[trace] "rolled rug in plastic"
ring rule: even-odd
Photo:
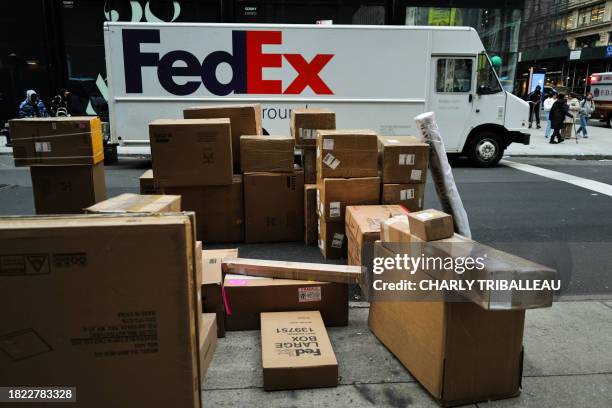
[[[416,124],[421,136],[430,146],[429,166],[436,192],[442,205],[443,211],[453,216],[455,232],[468,238],[471,238],[471,234],[468,217],[455,183],[453,173],[446,154],[443,140],[435,120],[435,116],[433,112],[426,112],[415,117]]]

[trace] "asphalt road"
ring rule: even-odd
[[[557,268],[564,282],[563,299],[589,298],[612,299],[612,197],[562,182],[503,166],[489,169],[470,168],[460,159],[453,162],[455,178],[469,216],[474,240],[478,241]],[[34,214],[31,184],[28,168],[13,168],[11,156],[1,155],[0,160],[0,215]],[[562,172],[612,185],[612,161],[604,161],[531,158],[511,158],[510,160]],[[246,257],[318,262],[324,262],[316,247],[305,247],[301,242],[272,244],[240,245],[242,257]],[[107,193],[109,197],[125,192],[138,192],[138,177],[151,166],[148,160],[140,158],[122,158],[118,164],[106,167]],[[439,203],[430,182],[426,188],[425,207],[439,208]]]

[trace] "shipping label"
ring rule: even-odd
[[[415,154],[399,154],[399,165],[414,165],[415,161]]]
[[[330,217],[331,217],[335,218],[340,217],[341,209],[341,203],[339,202],[330,202]]]
[[[411,172],[411,176],[410,179],[413,180],[421,180],[422,172],[422,170],[413,169]]]
[[[311,139],[316,139],[317,133],[317,129],[311,129],[299,128],[298,131],[299,137],[302,139],[308,139],[313,140]]]
[[[334,157],[331,153],[327,153],[323,160],[324,163],[333,170],[335,170],[338,166],[340,163],[340,161]]]
[[[313,286],[307,287],[298,288],[298,300],[300,303],[305,302],[319,302],[322,300],[321,287],[319,286]]]
[[[413,189],[405,189],[400,191],[400,200],[403,201],[409,200],[414,198],[415,194],[415,190]]]
[[[35,142],[35,151],[38,153],[43,153],[50,152],[52,151],[51,146],[51,142]]]
[[[331,245],[334,248],[341,248],[344,240],[344,234],[338,233],[334,233],[334,234]]]
[[[334,148],[334,139],[323,139],[323,150],[333,150]]]

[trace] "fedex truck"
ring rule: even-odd
[[[595,110],[592,114],[591,118],[599,120],[608,124],[608,126],[612,127],[612,72],[606,72],[604,73],[594,73],[589,77],[590,91],[593,95],[593,100],[595,103]]]
[[[108,22],[104,27],[111,140],[125,144],[148,142],[148,123],[157,118],[180,118],[184,108],[196,105],[262,103],[264,133],[288,135],[291,109],[302,107],[326,107],[336,112],[338,128],[369,128],[383,135],[413,135],[417,133],[413,118],[423,112],[434,111],[448,152],[466,154],[478,165],[486,166],[497,163],[510,142],[529,144],[529,134],[524,132],[528,114],[528,103],[503,90],[476,31],[468,27],[422,27],[376,26],[149,23]]]

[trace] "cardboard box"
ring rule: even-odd
[[[125,213],[148,212],[152,213],[163,212],[181,212],[181,197],[177,195],[142,195],[129,193],[125,193],[100,202],[85,209],[86,213]]]
[[[292,110],[290,126],[291,130],[291,135],[295,138],[297,146],[316,146],[317,130],[322,129],[336,129],[336,121],[335,114],[332,110],[317,108],[300,108]]]
[[[347,206],[364,205],[375,205],[380,203],[380,179],[377,177],[369,177],[367,178],[337,179],[333,178],[320,180],[318,187],[318,211],[321,218],[327,222],[345,221],[345,210]]]
[[[204,381],[207,372],[217,347],[217,332],[216,313],[204,313],[200,315],[200,332],[199,355],[200,377],[200,381]]]
[[[471,303],[415,302],[390,301],[386,302],[371,302],[368,323],[371,331],[396,357],[434,398],[443,406],[453,406],[512,397],[520,393],[523,358],[522,343],[525,311],[487,311]]]
[[[222,264],[223,270],[226,274],[255,276],[284,279],[288,279],[344,283],[359,283],[361,272],[360,268],[356,268],[344,265],[337,265],[321,263],[291,262],[284,261],[238,258],[224,260]]]
[[[454,229],[452,216],[437,210],[431,209],[407,214],[410,227],[410,233],[415,236],[425,241],[433,241],[451,237],[454,233]]]
[[[318,217],[318,245],[324,258],[327,259],[339,259],[347,257],[347,238],[345,234],[345,226],[344,222],[325,222],[322,218]]]
[[[302,147],[301,161],[301,165],[304,171],[305,183],[308,184],[317,184],[316,161],[316,147]]]
[[[206,250],[202,251],[202,280],[201,295],[204,313],[215,313],[217,317],[217,337],[225,337],[225,306],[223,300],[223,284],[222,261],[229,258],[238,258],[238,249],[218,249],[216,250]]]
[[[105,214],[45,217],[5,217],[0,220],[0,382],[14,386],[61,385],[77,387],[77,401],[70,406],[92,408],[117,406],[119,399],[122,406],[175,407],[192,408],[200,406],[200,385],[198,357],[198,321],[195,308],[194,243],[192,220],[186,214],[112,215]],[[101,384],[111,392],[100,392]]]
[[[302,171],[295,171],[291,173],[249,173],[244,175],[245,213],[245,238],[248,243],[261,242],[299,241],[304,238],[304,184]]]
[[[30,168],[36,214],[74,214],[83,213],[84,209],[98,202],[103,201],[106,197],[104,164],[100,163],[94,166],[84,165],[50,166],[44,165],[37,165]]]
[[[346,208],[346,215],[345,219],[347,234],[350,238],[354,238],[356,247],[358,248],[367,243],[372,243],[380,239],[381,224],[390,218],[399,215],[407,214],[407,212],[401,205],[369,205],[367,206],[350,206]]]
[[[241,169],[243,173],[254,172],[292,172],[294,167],[294,158],[295,140],[287,136],[258,136],[241,136],[240,142],[241,148]]]
[[[382,193],[382,204],[398,204],[403,206],[412,212],[420,211],[423,209],[425,184],[383,184]]]
[[[220,185],[228,185],[232,183],[233,170],[232,165],[232,151],[231,132],[229,119],[159,119],[149,123],[150,143],[155,187],[174,187]]]
[[[425,183],[426,179],[429,157],[429,145],[412,136],[379,136],[379,147],[381,152],[382,168],[382,175],[383,183],[392,184]]]
[[[189,119],[196,119],[229,118],[231,123],[232,147],[234,170],[237,174],[240,172],[241,155],[240,154],[240,137],[243,135],[263,135],[261,124],[262,113],[260,104],[245,104],[243,105],[219,105],[190,107],[183,111],[184,118]]]
[[[305,245],[317,245],[318,236],[317,227],[317,184],[306,184],[304,187],[304,208],[305,230]]]
[[[378,177],[377,140],[376,132],[369,130],[319,130],[317,141],[317,179],[334,178]]]
[[[73,116],[65,117],[27,118],[10,120],[9,124],[13,154],[16,167],[26,166],[38,164],[53,165],[94,165],[103,161],[104,157],[101,122],[98,117]]]
[[[149,169],[142,174],[139,178],[140,194],[160,194],[161,188],[156,188],[154,185],[154,181],[153,170]]]
[[[256,330],[260,328],[260,313],[267,312],[319,310],[326,326],[346,326],[348,322],[348,284],[292,280],[266,278],[227,274],[224,279],[224,286],[229,312],[226,318],[226,330],[232,331],[241,330]]]
[[[319,311],[261,313],[261,337],[264,390],[279,390],[338,386],[338,364],[328,335]]]
[[[407,215],[398,215],[385,220],[381,225],[381,232],[380,236],[383,243],[411,243],[410,227]]]

